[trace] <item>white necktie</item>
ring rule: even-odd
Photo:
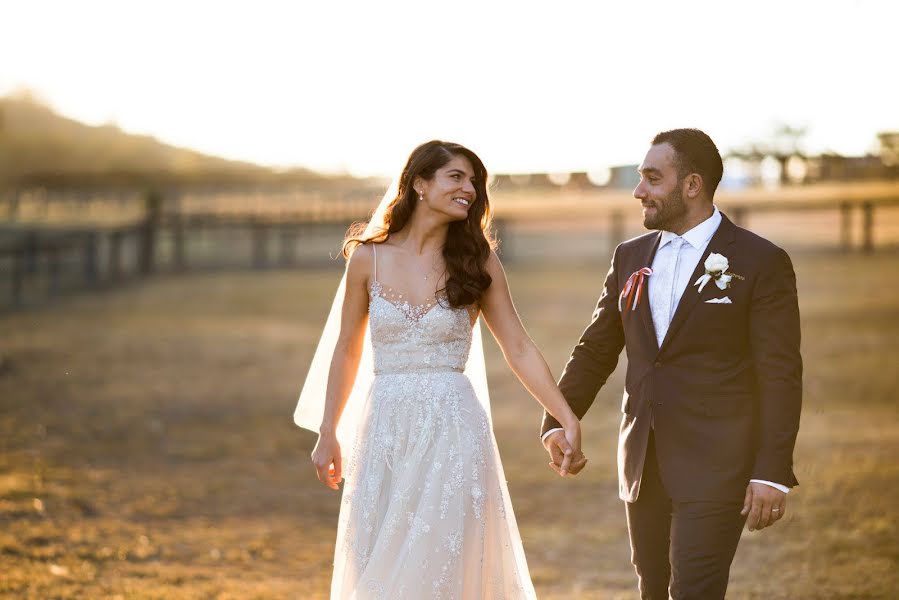
[[[679,236],[670,240],[670,250],[664,264],[654,272],[654,280],[650,300],[652,316],[659,346],[662,344],[673,316],[673,311],[680,260],[680,252],[685,240]]]

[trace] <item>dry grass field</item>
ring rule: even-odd
[[[0,598],[121,598],[326,599],[340,497],[317,482],[308,458],[316,437],[292,425],[291,414],[339,274],[334,269],[163,277],[99,295],[80,295],[43,308],[0,317]],[[887,251],[871,256],[803,252],[795,257],[802,306],[806,396],[796,458],[800,486],[789,497],[789,515],[771,530],[744,534],[732,571],[730,599],[894,598],[899,588],[899,421],[897,417],[899,330],[899,254]],[[492,339],[487,347],[496,431],[534,582],[541,599],[636,598],[622,505],[616,498],[614,455],[623,364],[605,387],[585,421],[585,449],[592,462],[580,477],[561,480],[549,469],[537,436],[540,409],[511,375]],[[509,277],[519,312],[557,374],[590,315],[605,270],[510,264]]]

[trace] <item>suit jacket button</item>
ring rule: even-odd
[[[655,362],[654,367],[656,368],[660,368],[662,365],[662,363],[660,362]]]

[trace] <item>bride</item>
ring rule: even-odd
[[[504,271],[492,247],[486,169],[475,153],[457,144],[433,140],[413,150],[393,192],[389,191],[364,231],[351,229],[342,249],[348,265],[299,402],[294,420],[301,426],[320,432],[312,457],[320,482],[335,490],[345,475],[331,590],[331,599],[488,599],[535,598],[492,429],[477,317],[482,316],[521,383],[566,430],[559,443],[566,458],[558,472],[565,475],[573,460],[582,463],[579,422],[559,392],[547,364],[522,325],[511,300]]]

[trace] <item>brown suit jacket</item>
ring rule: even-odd
[[[623,346],[628,360],[618,448],[619,496],[628,503],[637,500],[651,425],[654,430],[661,478],[670,497],[676,501],[742,501],[749,479],[762,479],[790,486],[798,485],[792,469],[792,456],[798,430],[802,395],[799,314],[794,270],[787,254],[774,244],[734,224],[725,215],[692,274],[660,348],[657,343],[646,288],[636,311],[618,309],[619,295],[631,273],[651,265],[662,234],[656,231],[625,242],[616,248],[592,321],[575,347],[558,384],[575,414],[582,419],[615,366]],[[704,261],[713,251],[729,258],[729,271],[745,277],[723,291],[710,281],[700,294],[693,284],[704,272]],[[543,433],[560,424],[544,413]],[[729,295],[732,304],[711,304],[704,301]]]

